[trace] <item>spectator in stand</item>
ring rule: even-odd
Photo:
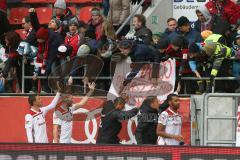
[[[235,4],[233,1],[229,0],[209,0],[205,5],[209,11],[211,15],[216,15],[227,21],[231,24],[236,24],[238,19],[240,16],[240,6],[239,4]]]
[[[119,54],[114,54],[112,57],[112,61],[116,62],[120,62],[123,59],[129,56],[130,57],[133,64],[132,66],[133,66],[131,71],[125,79],[123,83],[120,87],[119,93],[121,93],[126,85],[130,83],[134,78],[140,70],[145,64],[158,61],[158,57],[156,55],[156,50],[152,47],[150,47],[144,44],[137,44],[133,41],[127,40],[122,40],[119,44],[119,46],[118,47],[121,52],[119,56]],[[156,75],[152,75],[152,77],[156,78]],[[122,57],[120,56],[121,54],[122,56]]]
[[[148,28],[146,26],[146,17],[145,19],[144,15],[142,15],[138,14],[134,16],[133,20],[133,24],[135,32],[134,36],[138,38],[143,40],[144,44],[149,45],[153,44],[152,43],[152,31]]]
[[[79,32],[79,24],[78,20],[74,19],[71,19],[69,22],[69,32],[66,33],[66,38],[65,36],[64,44],[71,46],[73,49],[73,50],[70,57],[71,57],[72,60],[77,54],[78,49],[83,40],[83,35],[80,35]]]
[[[89,35],[89,38],[94,39],[97,41],[100,39],[103,33],[102,32],[102,27],[104,20],[100,12],[100,9],[96,8],[93,8],[91,12],[91,18],[88,23],[88,29],[86,34]]]
[[[202,41],[201,34],[198,32],[192,29],[190,25],[190,22],[187,17],[186,17],[183,16],[178,19],[178,30],[170,34],[168,37],[169,42],[171,42],[176,36],[181,35],[183,36],[188,40],[189,44],[196,42],[200,42]]]
[[[167,27],[164,32],[164,37],[166,37],[171,34],[171,33],[176,31],[177,26],[177,22],[175,18],[169,18],[167,21]]]
[[[36,30],[38,30],[40,27],[39,21],[35,10],[34,8],[30,8],[29,10],[30,16],[30,21],[32,22],[30,22],[32,26],[30,26]],[[48,28],[54,31],[55,32],[60,33],[61,31],[61,21],[58,19],[53,17],[50,21],[48,25]]]
[[[24,41],[33,46],[37,46],[36,32],[31,23],[31,20],[29,15],[25,16],[22,20],[22,27],[25,31],[25,39],[23,39]]]
[[[229,34],[230,25],[226,20],[222,19],[223,18],[217,15],[211,15],[206,6],[203,6],[196,10],[197,17],[198,15],[198,19],[194,24],[194,29],[199,32],[202,32],[206,30],[210,30],[215,34],[221,34],[225,36],[226,37],[228,37],[230,33]],[[222,27],[219,27],[220,26]]]
[[[201,33],[202,32],[206,30],[211,30],[212,28],[212,24],[213,20],[212,16],[209,12],[207,8],[204,6],[199,7],[196,11],[196,14],[198,18],[198,19],[194,24],[194,28],[196,31]]]
[[[5,37],[6,51],[8,59],[6,60],[5,65],[2,72],[2,76],[4,81],[6,81],[5,85],[6,90],[8,93],[12,93],[13,91],[13,81],[16,80],[19,85],[20,88],[21,86],[21,65],[22,63],[19,55],[16,51],[21,40],[20,35],[13,31],[12,31],[5,33]],[[16,79],[13,79],[13,77],[16,77]],[[7,77],[8,79],[6,82]]]
[[[4,33],[8,32],[8,30],[9,32],[11,28],[10,27],[6,10],[6,0],[1,0],[0,3],[0,44],[4,45],[5,47]]]
[[[126,20],[130,13],[130,0],[111,0],[109,1],[110,5],[110,9],[108,15],[108,20],[113,23],[113,24],[116,31],[121,25]],[[127,24],[118,35],[120,38],[128,33],[130,29],[130,24]]]
[[[234,61],[233,62],[233,76],[236,77],[240,77],[240,60],[239,62],[240,56],[240,33],[236,35],[235,40],[233,43],[232,48],[233,52],[233,56],[234,56],[238,59]],[[238,79],[238,86],[239,86],[235,91],[236,93],[240,93],[240,82]]]
[[[37,31],[36,35],[38,43],[38,47],[37,60],[36,59],[37,65],[34,72],[33,80],[36,80],[38,75],[40,74],[41,75],[47,76],[51,73],[50,72],[54,70],[52,63],[56,60],[58,51],[58,47],[63,43],[63,40],[60,34],[56,33],[50,29],[49,29],[42,27]],[[42,83],[42,91],[44,92],[49,92],[46,80],[43,80]]]
[[[187,39],[182,36],[176,36],[171,42],[169,47],[166,52],[167,55],[171,57],[181,58],[176,60],[176,75],[177,79],[176,80],[176,84],[175,89],[180,88],[184,89],[183,85],[184,86],[185,86],[187,94],[195,94],[196,89],[196,85],[195,81],[183,81],[182,82],[181,77],[191,77],[194,75],[190,68],[189,64],[188,63],[188,54],[189,50],[188,48],[189,44],[187,40]],[[181,93],[183,93],[183,90],[181,90]]]
[[[164,40],[164,34],[160,32],[156,32],[158,33],[154,33],[152,37],[153,46],[154,46],[158,44],[162,41],[163,38]]]
[[[65,37],[66,34],[69,30],[69,26],[68,28],[69,22],[69,21],[73,19],[77,21],[78,19],[77,17],[73,15],[70,9],[66,7],[66,3],[65,0],[56,0],[56,2],[54,4],[55,11],[56,17],[53,18],[57,18],[56,19],[61,21],[61,25],[60,30],[62,36]]]

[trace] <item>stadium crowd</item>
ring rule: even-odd
[[[22,39],[19,34],[12,30],[7,18],[5,5],[1,5],[0,16],[1,20],[0,29],[1,76],[0,87],[0,92],[5,93],[20,92],[17,88],[21,88],[22,78],[22,60],[25,65],[25,75],[32,76],[32,80],[26,80],[27,84],[25,88],[25,92],[38,92],[49,93],[50,89],[46,79],[38,79],[39,75],[47,77],[61,66],[61,73],[65,73],[69,76],[66,82],[69,85],[75,84],[74,77],[83,75],[84,71],[77,68],[82,58],[91,55],[98,57],[103,63],[103,68],[100,75],[109,77],[111,73],[109,70],[111,62],[118,63],[127,57],[131,58],[133,64],[132,71],[123,82],[120,92],[134,78],[142,66],[147,63],[159,63],[165,61],[170,58],[176,58],[177,80],[175,90],[182,88],[178,92],[183,93],[183,87],[188,94],[211,92],[215,77],[239,77],[240,59],[240,6],[230,0],[211,0],[203,6],[196,10],[197,19],[193,26],[186,16],[181,16],[179,19],[169,18],[167,22],[167,27],[165,31],[160,31],[154,34],[146,25],[146,19],[142,14],[138,14],[133,17],[133,25],[135,32],[134,37],[130,39],[124,38],[130,29],[130,24],[127,24],[119,34],[114,33],[130,14],[130,4],[141,2],[138,0],[103,0],[103,10],[97,7],[91,10],[91,17],[87,23],[73,15],[72,11],[67,7],[65,0],[57,0],[54,4],[54,15],[48,25],[40,25],[36,11],[33,7],[29,9],[29,14],[22,19],[22,27],[25,31],[25,37]],[[240,92],[240,80],[235,80],[233,84],[223,80],[215,82],[216,91],[221,92]],[[110,81],[105,81],[97,80],[97,88],[108,90],[110,85]],[[181,77],[210,77],[210,80],[188,81],[183,81]],[[84,82],[92,81],[90,77],[85,76]],[[151,1],[144,2],[144,8],[148,7]],[[152,81],[155,83],[158,75],[153,75]],[[72,62],[70,66],[66,64]]]

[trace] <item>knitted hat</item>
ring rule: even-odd
[[[65,0],[56,0],[56,2],[54,4],[54,8],[58,8],[66,10],[64,9],[68,8],[66,7],[66,3]]]
[[[184,16],[182,16],[178,19],[178,23],[177,21],[179,27],[189,24],[190,22],[188,18]]]
[[[91,15],[93,16],[97,16],[101,15],[100,9],[96,8],[93,8],[91,11]]]
[[[122,40],[119,44],[118,48],[119,47],[121,49],[129,49],[133,47],[133,41],[129,40]]]
[[[77,56],[81,56],[79,57],[87,55],[90,53],[90,47],[88,45],[84,44],[80,46],[77,52]]]
[[[212,42],[210,43],[206,43],[203,48],[203,49],[208,56],[211,56],[215,51],[217,47],[217,43]]]
[[[153,37],[157,37],[160,38],[164,35],[163,34],[162,32],[157,32],[153,34]]]
[[[77,19],[75,18],[71,18],[73,19],[70,19],[68,24],[69,26],[73,25],[79,27],[79,23]]]
[[[171,42],[171,44],[178,47],[182,47],[184,44],[183,38],[180,36],[178,36],[174,38]]]
[[[204,30],[206,31],[201,32],[201,35],[203,39],[207,39],[209,36],[213,34],[213,32],[209,30]]]
[[[161,40],[158,44],[157,43],[155,47],[157,48],[155,49],[167,49],[168,47],[168,41],[166,40]]]
[[[58,19],[54,17],[54,18],[51,19],[52,22],[53,20],[56,24],[58,30],[59,29],[61,25],[61,21]]]
[[[196,43],[192,43],[189,47],[189,52],[192,53],[199,53],[200,52],[200,48],[199,47]]]
[[[49,35],[48,30],[47,28],[42,27],[37,31],[36,35],[37,39],[42,39],[47,40]]]

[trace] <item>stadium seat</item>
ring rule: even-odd
[[[66,0],[67,3],[88,3],[90,1],[88,0]]]
[[[76,7],[67,7],[72,11],[73,15],[76,15]]]
[[[88,7],[84,7],[80,8],[80,11],[78,16],[79,20],[84,21],[86,24],[91,18],[91,11],[93,7],[94,9],[94,6],[86,6]]]
[[[49,3],[48,0],[22,0],[23,3]]]
[[[12,8],[10,9],[9,22],[11,24],[18,25],[22,24],[22,20],[27,14],[28,16],[28,8],[22,7],[18,7],[20,8]]]
[[[36,8],[36,11],[39,21],[40,24],[48,24],[50,21],[52,17],[52,8],[46,7],[39,7],[41,8]]]
[[[19,34],[22,39],[25,39],[25,35],[26,31],[23,29],[18,29],[14,31]]]

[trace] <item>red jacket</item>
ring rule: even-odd
[[[80,44],[81,39],[79,34],[77,33],[73,35],[72,35],[68,32],[65,38],[64,44],[69,45],[73,48],[72,54],[69,56],[72,58],[74,58],[77,54],[78,49]]]
[[[219,0],[209,0],[209,2],[205,4],[207,8],[211,14],[220,14],[222,18],[226,20],[230,23],[232,24],[236,24],[238,19],[240,16],[240,5],[236,4],[230,0],[224,0],[224,2],[219,2]],[[221,9],[217,9],[217,5],[221,6]]]
[[[179,69],[180,67],[184,67],[183,72],[182,70],[183,75],[185,73],[190,73],[192,72],[189,65],[188,64],[188,58],[187,58],[189,51],[188,53],[188,49],[182,49],[178,51],[173,50],[172,45],[169,45],[166,51],[166,54],[170,56],[171,57],[177,58],[176,61],[176,68]],[[181,64],[182,59],[181,61],[182,58],[184,60],[184,64]]]

